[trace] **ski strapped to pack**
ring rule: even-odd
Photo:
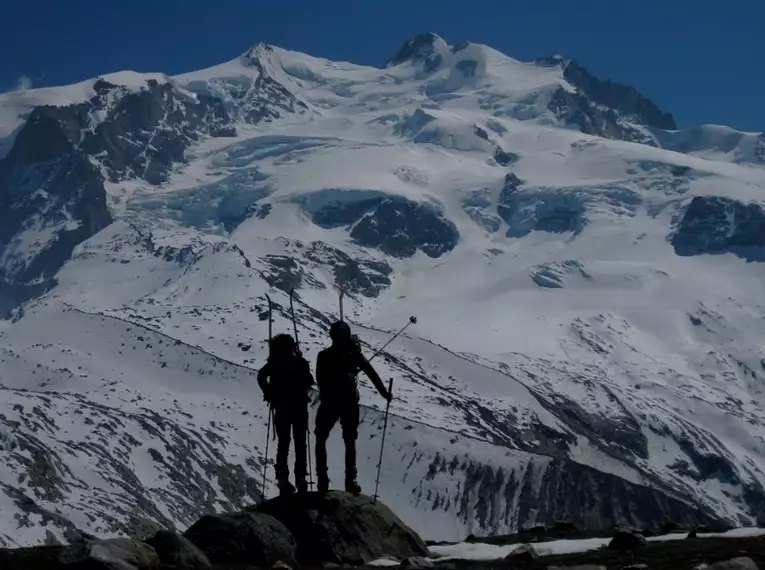
[[[294,287],[290,291],[290,310],[296,346],[299,354],[303,355],[300,350],[298,332],[294,309]],[[306,431],[308,451],[307,455],[308,457],[309,488],[313,491],[313,474],[311,454],[311,447],[310,426]]]
[[[263,471],[263,480],[261,493],[264,501],[266,500],[266,484],[268,464],[268,452],[270,437],[272,413],[272,407],[270,402],[268,402],[268,410],[267,433],[266,438],[265,459]],[[266,294],[265,296],[268,303],[268,319],[269,323],[268,330],[269,354],[270,356],[270,348],[272,337],[272,325],[273,321],[272,314],[272,303],[270,297]]]

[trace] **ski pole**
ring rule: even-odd
[[[313,491],[312,465],[311,452],[311,448],[310,425],[306,425],[307,446],[308,450],[307,454],[308,456],[309,480],[309,488]],[[290,292],[290,310],[293,323],[293,329],[299,354],[300,352],[298,333],[294,310],[293,296],[294,292],[294,288],[292,288]]]
[[[264,502],[266,499],[266,485],[268,461],[268,451],[270,439],[272,409],[269,401],[268,406],[267,435],[266,440],[265,459],[263,473],[262,495]],[[268,302],[269,336],[269,355],[270,353],[270,345],[272,337],[272,303],[270,297],[266,294],[265,296]]]
[[[268,408],[267,435],[266,439],[265,464],[263,470],[263,476],[262,491],[263,501],[267,500],[266,499],[266,483],[268,463],[268,450],[270,439],[271,424],[272,410],[270,402]]]
[[[391,377],[388,388],[391,399],[387,401],[384,419],[384,425],[381,443],[380,455],[377,470],[377,474],[375,487],[375,491],[373,499],[373,504],[375,504],[378,497],[378,492],[380,475],[383,456],[383,451],[387,426],[390,405],[392,398],[392,386],[393,380]]]
[[[381,347],[375,351],[368,361],[370,361],[381,352],[394,340],[401,334],[405,331],[404,330],[412,324],[417,324],[417,317],[410,315],[408,323],[397,332]]]

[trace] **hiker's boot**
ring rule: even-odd
[[[296,490],[294,486],[287,480],[281,480],[278,484],[280,495],[284,496],[293,494]]]
[[[362,489],[355,479],[346,479],[345,486],[345,490],[353,495],[357,495],[361,494]]]
[[[319,475],[317,482],[317,489],[320,494],[326,494],[329,490],[329,480],[327,476],[323,476]]]

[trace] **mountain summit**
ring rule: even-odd
[[[379,489],[384,501],[425,539],[452,540],[569,520],[584,528],[659,527],[669,518],[680,524],[740,525],[754,523],[765,505],[764,321],[762,304],[765,136],[709,125],[678,131],[671,115],[632,88],[598,78],[565,56],[524,63],[479,43],[451,44],[433,33],[411,38],[383,68],[336,62],[265,44],[213,67],[175,76],[118,72],[72,85],[0,95],[0,300],[6,318],[0,325],[0,431],[2,520],[0,543],[75,542],[86,534],[149,537],[158,527],[183,530],[207,512],[233,512],[261,499],[264,468],[269,496],[272,471],[265,457],[268,409],[258,394],[253,375],[267,357],[267,293],[274,303],[274,333],[290,331],[289,291],[293,290],[301,350],[312,364],[339,312],[336,288],[345,290],[344,315],[370,357],[415,314],[419,319],[372,361],[382,376],[395,380]],[[359,450],[359,480],[366,493],[375,484],[384,403],[360,376],[363,411]],[[342,479],[342,441],[338,432],[329,440],[333,482]]]

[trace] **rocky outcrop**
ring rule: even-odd
[[[12,306],[44,291],[54,284],[53,277],[70,256],[75,247],[111,223],[112,217],[108,209],[105,183],[140,178],[151,184],[164,183],[174,165],[184,162],[186,149],[205,136],[232,136],[236,131],[220,100],[208,96],[183,93],[168,83],[149,78],[141,88],[119,86],[100,79],[93,84],[94,95],[89,101],[65,106],[44,106],[34,109],[17,135],[10,151],[0,162],[0,266],[4,270],[1,291],[6,305]]]
[[[333,202],[325,205],[312,213],[312,219],[317,225],[327,228],[346,226],[352,239],[360,245],[378,249],[384,253],[396,257],[403,258],[413,256],[418,250],[433,258],[437,258],[454,249],[459,240],[459,233],[454,223],[450,220],[433,205],[415,202],[404,198],[391,196],[378,196],[350,202]]]
[[[145,541],[149,545],[155,550],[162,564],[169,566],[191,570],[212,570],[212,564],[205,554],[194,544],[184,537],[173,532],[161,530],[151,538]]]
[[[554,92],[547,106],[563,124],[576,127],[583,133],[610,139],[623,140],[656,146],[654,139],[649,135],[634,127],[611,108],[595,104],[585,95],[579,92],[572,93],[561,87]]]
[[[58,556],[58,560],[62,569],[114,570],[161,570],[159,557],[153,548],[149,545],[135,540],[119,539],[95,540],[75,544],[64,549]]]
[[[383,504],[365,496],[355,496],[348,493],[334,491],[325,495],[313,494],[282,497],[264,503],[257,508],[257,512],[266,513],[280,520],[290,529],[298,544],[298,558],[302,565],[318,566],[324,563],[350,564],[355,565],[367,563],[384,557],[400,559],[416,556],[427,556],[428,549],[420,537]]]
[[[765,260],[765,252],[761,251],[765,243],[765,207],[759,203],[744,204],[729,198],[713,196],[698,196],[693,198],[685,210],[675,232],[669,237],[677,255],[687,256],[703,254],[732,253],[746,259],[760,261]]]
[[[209,515],[200,519],[185,532],[183,536],[200,548],[213,564],[248,565],[263,567],[270,567],[279,562],[295,565],[297,546],[292,535],[285,525],[273,517],[261,512],[242,512],[228,515]]]
[[[592,75],[575,60],[570,60],[564,70],[564,78],[570,83],[585,93],[589,99],[598,104],[614,109],[623,117],[634,123],[666,130],[673,130],[677,128],[674,118],[671,113],[662,111],[658,106],[639,92],[635,88],[609,80],[601,80]]]

